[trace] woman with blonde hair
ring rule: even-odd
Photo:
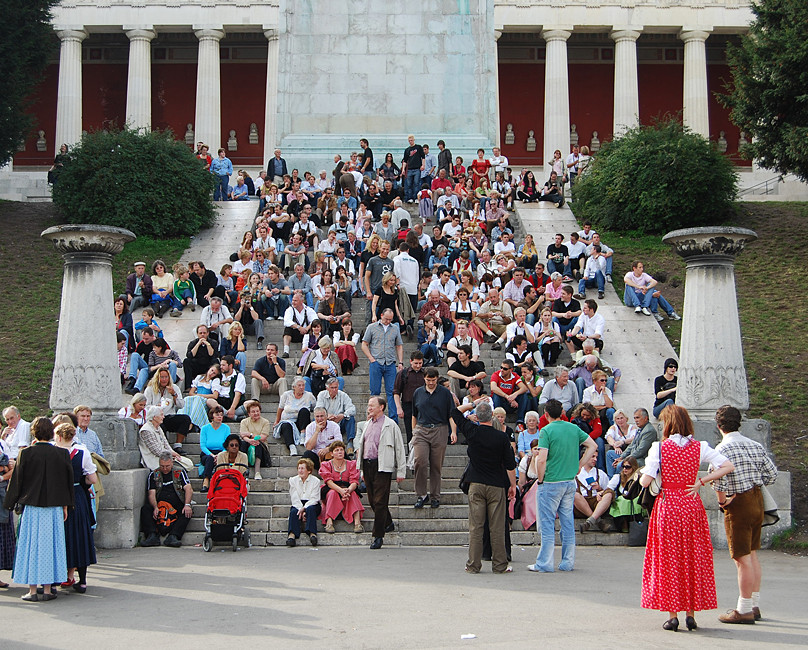
[[[227,356],[233,356],[236,360],[235,366],[237,371],[246,375],[247,362],[246,357],[246,346],[244,329],[240,321],[234,320],[228,331],[227,337],[223,337],[220,344],[219,353],[220,358]]]
[[[182,449],[182,445],[188,433],[196,429],[189,416],[178,412],[185,405],[181,390],[177,384],[173,383],[168,368],[159,368],[155,373],[144,391],[144,395],[148,406],[159,406],[163,409],[164,419],[162,425],[163,430],[176,433],[176,441],[173,445],[173,449],[179,453]]]

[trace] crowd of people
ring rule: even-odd
[[[575,147],[566,159],[556,150],[550,179],[541,187],[527,168],[516,178],[498,147],[487,160],[482,148],[467,169],[439,140],[437,156],[411,136],[399,165],[390,152],[379,165],[365,138],[345,162],[337,155],[332,173],[289,172],[279,149],[255,181],[243,170],[231,188],[232,164],[221,149],[213,160],[202,145],[196,155],[219,180],[214,199],[259,201],[258,215],[229,262],[216,273],[199,260],[169,268],[163,261],[137,262],[114,306],[122,387],[131,398],[118,414],[137,423],[142,462],[150,471],[141,520],[144,546],[179,546],[192,514],[191,470],[195,467],[206,491],[217,469],[234,468],[260,482],[262,469],[271,466],[270,438],[279,439],[290,456],[301,456],[289,484],[290,508],[287,545],[294,548],[303,532],[316,546],[319,521],[330,535],[339,516],[363,533],[361,492],[366,491],[374,516],[372,549],[381,548],[385,534],[395,529],[388,505],[391,482],[414,470],[415,508],[440,508],[443,461],[448,444],[467,443],[470,542],[467,572],[477,573],[486,557],[497,573],[511,572],[508,528],[513,517],[541,531],[542,547],[530,571],[553,572],[554,519],[561,520],[562,571],[574,568],[574,517],[581,518],[580,532],[625,530],[644,513],[629,485],[650,481],[661,466],[660,449],[674,459],[668,491],[692,487],[698,464],[675,400],[677,362],[669,358],[654,385],[653,415],[664,422],[662,445],[647,408],[619,409],[614,400],[622,372],[602,359],[607,323],[597,309],[612,275],[613,253],[588,222],[567,237],[560,232],[545,246],[528,233],[520,239],[510,214],[516,201],[564,203],[564,187],[587,169],[588,152]],[[86,590],[86,569],[96,560],[92,548],[94,466],[90,454],[104,457],[97,437],[80,420],[87,407],[57,417],[55,452],[43,451],[55,433],[51,421],[39,417],[30,428],[10,406],[0,459],[0,478],[11,481],[6,504],[19,504],[25,480],[18,455],[49,469],[47,481],[72,483],[59,502],[28,500],[17,548],[14,579],[32,584],[27,600],[51,600],[54,584]],[[680,319],[639,260],[625,276],[625,304],[641,314]],[[166,340],[159,320],[198,309],[201,317],[183,357]],[[649,584],[656,584],[654,553],[668,553],[672,523],[653,509],[646,568]],[[371,397],[362,423],[343,380],[367,362]],[[70,507],[57,557],[44,558],[35,530],[57,530],[58,509]],[[712,601],[667,600],[643,590],[643,606],[670,610],[669,630],[677,610],[692,614]],[[716,466],[708,480],[723,480],[734,465],[702,444],[697,458]],[[0,518],[0,568],[9,568],[14,533]],[[200,434],[199,464],[189,459],[182,445],[189,433]],[[280,396],[274,419],[263,416],[261,394]],[[283,321],[282,339],[266,342],[266,322]],[[481,354],[483,346],[499,352],[496,368],[487,368]],[[694,505],[683,496],[665,517],[677,517]],[[355,323],[352,305],[365,300],[365,323]],[[263,354],[248,368],[249,336]],[[404,367],[403,336],[418,344]],[[38,559],[21,568],[21,559],[39,553]],[[746,599],[735,613],[748,618]],[[238,434],[224,423],[240,421]]]

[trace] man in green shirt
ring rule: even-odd
[[[574,480],[580,469],[598,449],[595,442],[576,425],[561,420],[563,405],[557,400],[551,399],[546,402],[545,414],[549,422],[540,432],[537,454],[534,461],[539,484],[538,503],[541,525],[541,547],[534,564],[528,566],[529,570],[535,572],[553,572],[555,535],[554,524],[557,514],[561,525],[562,557],[558,569],[562,571],[572,571],[574,567],[575,541],[573,504],[576,489]],[[579,458],[580,446],[584,446],[584,452]]]

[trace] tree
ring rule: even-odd
[[[196,234],[201,228],[213,225],[214,211],[210,196],[215,180],[184,143],[176,141],[170,131],[147,132],[125,129],[116,131],[96,131],[83,136],[81,142],[69,151],[71,160],[66,164],[54,186],[53,199],[68,223],[102,224],[130,229],[137,235],[146,235],[157,238]]]
[[[731,110],[731,119],[751,140],[742,153],[757,160],[762,167],[784,173],[793,173],[804,181],[808,181],[808,47],[808,3],[803,0],[761,0],[752,6],[756,18],[750,28],[750,33],[739,45],[728,48],[728,58],[734,82],[725,86],[726,94],[718,96],[720,101]]]
[[[737,175],[731,161],[720,153],[708,140],[684,127],[674,118],[635,128],[615,140],[604,145],[574,186],[574,210],[579,218],[588,220],[602,228],[624,231],[636,230],[648,233],[663,233],[674,229],[720,223],[731,213],[737,190]]]
[[[50,10],[59,0],[3,0],[3,9],[0,13],[0,59],[3,63],[3,72],[0,76],[0,166],[6,164],[35,127],[35,118],[29,110],[32,102],[31,96],[40,80],[48,57],[56,42],[50,22]]]

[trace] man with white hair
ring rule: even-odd
[[[395,199],[393,202],[393,209],[390,216],[390,220],[394,228],[398,231],[402,219],[406,219],[410,222],[411,217],[408,211],[402,207],[403,205],[401,199]]]
[[[579,397],[576,385],[569,381],[569,370],[562,366],[555,367],[554,379],[548,382],[543,389],[539,399],[539,404],[545,404],[548,400],[553,399],[558,400],[562,405],[565,412],[569,412],[579,401]]]
[[[19,409],[15,405],[10,405],[3,410],[2,414],[6,424],[0,436],[9,458],[13,460],[17,458],[19,450],[30,445],[31,443],[30,422],[24,420],[21,416]]]
[[[329,377],[326,381],[326,390],[320,392],[317,398],[316,406],[326,409],[328,420],[337,424],[345,440],[347,446],[346,453],[353,454],[353,444],[356,432],[356,409],[350,396],[345,392],[339,389],[339,380],[335,377]]]
[[[204,307],[201,314],[200,323],[208,328],[209,332],[209,337],[219,343],[222,339],[227,337],[229,326],[233,321],[232,315],[226,306],[224,306],[221,298],[217,296],[212,296],[208,306]]]

